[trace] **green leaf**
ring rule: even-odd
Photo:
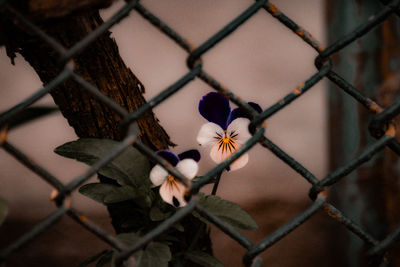
[[[167,234],[165,233],[158,237],[158,238],[162,243],[169,244],[180,242],[182,241],[174,235],[174,232],[170,233],[172,234]]]
[[[105,204],[109,204],[116,203],[128,200],[133,199],[139,198],[139,195],[137,191],[132,187],[127,185],[125,186],[117,187],[104,197],[104,202]]]
[[[149,196],[147,196],[146,192],[143,192],[140,190],[127,185],[125,186],[119,186],[110,184],[100,183],[90,183],[86,184],[79,188],[79,192],[84,195],[94,200],[103,204],[111,204],[121,202],[128,200],[137,200],[139,206],[146,207],[151,207],[151,200]]]
[[[168,263],[171,259],[172,258],[170,250],[168,246],[162,243],[156,242],[151,242],[146,246],[145,250],[138,251],[138,253],[135,253],[134,256],[136,260],[137,264],[136,266],[141,267],[153,267],[155,266],[160,267],[164,267],[162,266],[168,267]]]
[[[124,216],[125,217],[121,219],[121,229],[127,229],[137,231],[142,229],[147,226],[149,222],[146,213],[145,215],[143,209],[139,210],[138,209],[134,209],[130,212],[129,216],[125,216],[125,214],[123,214]]]
[[[107,177],[116,180],[121,185],[131,185],[138,188],[141,185],[146,185],[146,188],[150,188],[151,184],[149,177],[150,168],[148,159],[137,150],[131,146],[130,146],[115,159],[99,171],[99,173]],[[68,158],[76,159],[76,160],[87,164],[92,165],[100,159],[107,155],[118,143],[116,141],[105,139],[83,138],[76,141],[66,143],[56,148],[55,153]]]
[[[99,267],[110,266],[112,260],[113,252],[112,250],[109,250],[106,254],[102,255],[98,262],[97,261],[96,267]]]
[[[184,232],[184,227],[181,223],[177,222],[178,223],[175,223],[172,227],[181,232]]]
[[[80,193],[100,203],[104,204],[104,198],[109,194],[113,192],[117,187],[116,185],[100,183],[89,183],[91,184],[86,184],[80,187],[79,190]]]
[[[168,245],[158,242],[153,241],[148,244],[144,249],[136,252],[133,255],[136,261],[136,267],[168,267],[168,263],[172,258],[170,250]],[[117,238],[129,246],[134,244],[140,237],[134,233],[125,233],[117,235]]]
[[[140,237],[137,233],[129,232],[131,233],[123,233],[116,235],[116,238],[120,240],[122,242],[129,246],[133,245]]]
[[[0,226],[3,223],[7,215],[8,211],[8,206],[5,200],[1,199],[0,200]]]
[[[152,221],[160,221],[164,220],[168,218],[172,215],[173,212],[164,212],[159,209],[159,207],[155,206],[153,206],[150,210],[149,216]]]
[[[36,107],[33,107],[27,108],[19,112],[15,115],[11,117],[11,119],[7,121],[7,124],[9,129],[14,128],[31,121],[50,114],[59,110],[57,107],[45,106],[38,107],[40,106]],[[6,114],[6,112],[0,113],[0,117]]]
[[[99,253],[90,257],[80,264],[79,267],[85,267],[89,265],[89,264],[94,262],[98,259],[101,258],[109,252],[109,250],[104,250]]]
[[[228,223],[237,228],[245,230],[254,230],[258,229],[258,225],[250,215],[238,205],[232,202],[219,198],[218,196],[212,195],[205,196],[201,193],[199,203],[204,207],[217,216],[222,220]],[[205,222],[211,224],[197,212],[191,213],[196,217]]]
[[[200,265],[200,266],[209,267],[223,267],[224,265],[216,258],[209,254],[202,251],[197,250],[195,251],[189,251],[185,252],[184,257],[189,260]]]

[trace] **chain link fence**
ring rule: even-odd
[[[243,258],[244,265],[261,266],[262,261],[259,255],[306,221],[321,209],[329,216],[364,241],[369,249],[367,254],[377,265],[384,266],[389,262],[386,252],[400,239],[400,226],[382,240],[377,240],[370,234],[327,201],[326,190],[368,160],[385,147],[400,155],[400,144],[395,138],[395,126],[391,121],[400,111],[400,101],[384,109],[357,89],[333,70],[330,57],[378,26],[391,15],[400,15],[399,0],[389,2],[376,14],[340,39],[324,48],[312,36],[309,32],[298,25],[267,0],[256,1],[227,25],[198,47],[194,47],[182,36],[162,21],[157,16],[140,4],[138,0],[129,1],[115,14],[85,38],[68,49],[64,47],[48,35],[5,1],[0,1],[0,8],[17,22],[24,25],[31,33],[38,36],[60,54],[60,59],[64,64],[64,68],[54,80],[20,103],[0,115],[1,147],[52,186],[59,192],[55,200],[58,209],[28,232],[0,251],[0,260],[4,261],[10,253],[18,249],[47,229],[64,215],[68,215],[88,230],[120,252],[115,259],[117,266],[190,213],[195,210],[214,224],[247,250]],[[83,215],[69,203],[68,196],[128,147],[132,145],[153,161],[162,165],[175,177],[184,182],[185,178],[147,146],[137,139],[138,133],[137,121],[144,114],[180,90],[197,77],[223,94],[253,117],[250,126],[252,137],[231,157],[207,172],[201,179],[191,185],[187,190],[188,204],[147,234],[143,236],[132,246],[127,246]],[[7,126],[13,117],[29,107],[59,85],[69,79],[73,80],[99,100],[122,116],[122,123],[127,131],[125,138],[105,157],[97,162],[86,172],[64,185],[58,178],[53,176],[43,167],[36,164],[24,153],[7,140]],[[224,40],[227,36],[253,16],[257,12],[264,12],[274,17],[310,46],[319,53],[314,62],[318,70],[308,80],[297,87],[280,101],[258,114],[250,105],[203,70],[201,57],[215,45]],[[75,73],[71,60],[78,52],[87,47],[115,24],[128,15],[132,11],[137,12],[175,42],[188,53],[187,62],[189,70],[185,75],[135,111],[130,113],[104,95],[94,86]],[[371,112],[376,114],[370,125],[370,133],[377,140],[370,144],[353,159],[321,179],[317,177],[265,136],[263,122],[304,94],[323,78],[327,78]],[[290,221],[255,245],[243,234],[230,226],[201,205],[197,194],[202,187],[212,181],[216,176],[244,153],[258,143],[269,150],[310,183],[309,197],[313,200],[312,204]]]

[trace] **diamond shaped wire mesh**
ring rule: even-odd
[[[115,14],[87,36],[69,49],[64,47],[4,1],[0,1],[1,9],[50,46],[60,55],[60,61],[64,63],[64,68],[55,79],[15,106],[6,111],[0,118],[1,140],[0,144],[2,148],[56,189],[59,193],[55,201],[58,208],[45,219],[12,243],[0,251],[0,261],[5,260],[10,253],[18,249],[47,229],[64,215],[68,215],[99,238],[120,252],[115,260],[118,265],[194,210],[205,217],[247,250],[242,261],[247,265],[260,266],[262,262],[259,254],[266,250],[304,223],[319,210],[324,210],[326,214],[363,240],[369,249],[367,254],[371,257],[378,256],[383,267],[388,260],[385,254],[400,238],[400,225],[380,242],[327,201],[325,190],[356,169],[384,147],[388,147],[396,153],[400,154],[400,143],[394,139],[395,127],[391,121],[400,111],[400,101],[385,109],[382,108],[334,71],[330,57],[379,25],[394,13],[399,16],[399,0],[392,1],[370,19],[324,49],[309,32],[298,25],[267,0],[256,1],[232,21],[197,47],[192,46],[185,38],[162,21],[149,10],[140,4],[138,0],[129,1]],[[192,184],[189,189],[191,198],[188,204],[147,234],[142,237],[132,246],[127,246],[90,220],[69,204],[68,196],[100,169],[114,159],[127,147],[132,145],[152,160],[159,163],[178,179],[185,179],[174,168],[167,166],[165,161],[137,138],[138,134],[137,120],[144,114],[181,90],[196,77],[228,97],[231,101],[253,116],[249,129],[253,136],[231,158],[211,169],[197,182]],[[60,179],[50,174],[45,167],[38,165],[24,153],[7,140],[7,123],[18,113],[29,107],[63,82],[69,79],[73,80],[104,104],[108,106],[122,116],[122,123],[128,129],[125,137],[109,154],[92,165],[90,169],[67,184],[63,184]],[[301,84],[281,100],[258,114],[250,105],[203,70],[201,57],[253,16],[257,12],[264,12],[272,16],[289,29],[319,54],[315,59],[316,72],[306,82]],[[127,16],[134,10],[175,42],[188,53],[187,64],[189,71],[178,80],[136,110],[130,113],[103,94],[94,86],[75,73],[71,60],[78,52],[87,47],[115,24]],[[355,157],[320,180],[313,174],[264,135],[263,121],[267,119],[300,97],[323,78],[327,78],[371,112],[376,115],[370,125],[371,134],[377,139]],[[200,204],[197,194],[202,187],[207,184],[220,172],[241,155],[258,143],[270,151],[304,178],[311,186],[309,197],[314,201],[309,207],[258,243],[253,243],[243,234],[224,222]]]

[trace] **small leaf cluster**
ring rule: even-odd
[[[132,216],[124,214],[116,214],[121,218],[127,219],[123,223],[124,232],[117,235],[120,240],[128,245],[134,244],[139,238],[155,228],[161,223],[173,215],[177,209],[163,201],[158,193],[158,189],[152,185],[149,178],[150,164],[147,158],[132,146],[130,146],[111,162],[99,170],[99,175],[106,178],[105,182],[91,183],[83,185],[78,191],[84,195],[106,206],[128,205]],[[189,261],[200,266],[223,266],[218,260],[208,253],[197,249],[193,245],[179,244],[182,234],[185,234],[185,225],[177,222],[171,229],[154,240],[142,249],[133,254],[136,261],[136,266],[142,267],[155,266],[185,266],[185,262]],[[56,153],[67,158],[71,158],[89,165],[93,164],[106,155],[114,148],[117,142],[112,140],[87,138],[67,143],[55,149]],[[250,215],[236,204],[213,195],[200,195],[200,204],[212,212],[222,220],[236,228],[244,230],[257,230],[257,225]],[[100,253],[88,259],[82,266],[97,261],[97,266],[105,266],[112,263],[116,252],[109,250]],[[191,216],[200,223],[211,223],[194,211]],[[171,247],[181,247],[182,251],[172,253]],[[116,210],[116,212],[124,213],[126,209]]]

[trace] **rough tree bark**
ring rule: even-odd
[[[144,87],[133,73],[124,63],[119,54],[117,45],[108,31],[73,59],[76,73],[95,86],[102,92],[130,112],[145,103],[143,95]],[[72,80],[68,80],[52,91],[51,95],[63,114],[79,137],[93,137],[119,140],[123,137],[119,127],[120,116],[115,112],[94,98],[78,84]],[[103,22],[96,8],[113,1],[100,1],[90,0],[81,1],[70,0],[61,1],[69,4],[69,9],[56,12],[52,0],[40,0],[27,2],[23,1],[22,9],[29,18],[33,19],[41,14],[41,21],[35,21],[45,32],[54,38],[64,46],[68,48],[85,37]],[[59,55],[38,37],[26,31],[23,27],[4,12],[3,18],[0,22],[0,30],[6,46],[8,55],[13,59],[16,52],[20,53],[35,70],[44,84],[48,83],[58,75],[62,69],[58,61]],[[152,112],[148,112],[137,122],[140,130],[139,139],[155,150],[165,149],[173,144],[165,131],[160,125]],[[113,225],[117,233],[128,232],[133,229],[125,228],[123,222],[138,215],[131,212],[130,206],[132,202],[127,201],[108,207]],[[187,236],[196,233],[199,225],[188,220],[184,223],[190,228],[181,239],[191,239]],[[205,231],[203,236],[198,243],[204,250],[211,251],[211,244],[208,235]],[[103,182],[110,182],[105,178],[100,177]],[[21,10],[17,3],[13,3],[17,9]],[[67,12],[71,12],[70,16],[63,17]],[[84,9],[79,9],[85,1]],[[51,16],[53,19],[42,20]]]
[[[130,112],[145,103],[143,95],[144,87],[133,73],[124,63],[118,52],[118,47],[108,31],[73,59],[76,73],[95,86],[103,93],[119,104]],[[67,81],[50,93],[64,115],[79,137],[98,137],[118,140],[122,138],[118,123],[120,119],[118,114],[96,100],[78,84],[73,81]],[[2,33],[4,37],[8,54],[11,58],[15,58],[15,52],[19,52],[35,70],[44,84],[49,82],[61,72],[63,66],[59,66],[59,55],[43,41],[33,34],[29,34],[10,21],[3,21],[2,28]],[[97,10],[61,19],[46,20],[40,24],[41,28],[67,48],[72,46],[85,37],[103,22]],[[164,149],[172,144],[168,136],[155,118],[153,112],[149,112],[138,121],[140,132],[140,139],[154,149]]]
[[[111,5],[115,0],[14,0],[12,4],[18,6],[19,10],[23,10],[25,14],[36,21],[42,20],[46,20],[50,18],[61,18],[68,15],[75,13],[80,13],[84,11],[94,10],[107,7]]]

